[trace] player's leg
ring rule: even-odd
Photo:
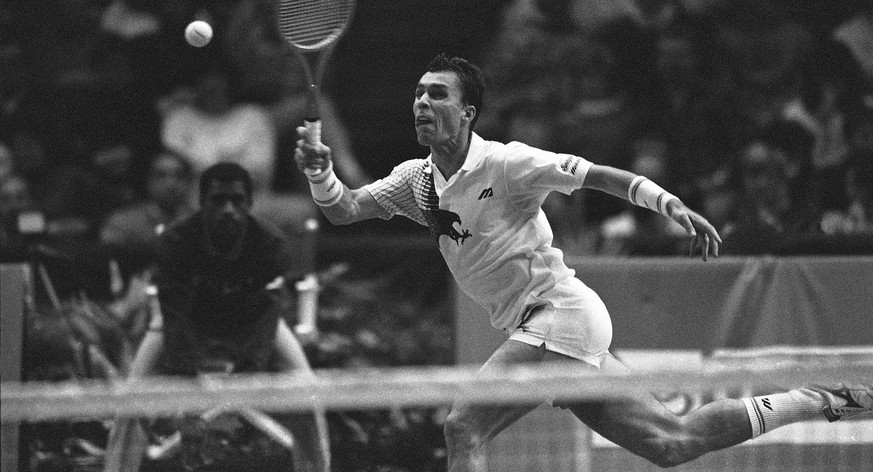
[[[104,461],[104,471],[109,472],[134,472],[139,469],[143,455],[148,445],[148,439],[139,419],[122,417],[114,420],[110,429]],[[163,333],[157,328],[150,328],[143,339],[131,364],[128,374],[128,378],[133,379],[141,378],[154,373],[161,355],[164,349]]]
[[[825,416],[831,423],[846,417],[873,412],[873,374],[854,384],[841,384],[826,386],[813,386],[777,393],[743,399],[748,414],[752,422],[753,438],[784,425]]]
[[[579,403],[563,405],[593,430],[618,445],[662,467],[674,466],[693,459],[707,452],[735,445],[751,438],[751,426],[742,401],[730,399],[722,400],[708,404],[684,416],[674,414],[641,387],[634,398]],[[605,356],[601,370],[606,373],[626,372],[628,368],[611,356]],[[545,359],[560,359],[562,355],[549,352]],[[578,368],[591,368],[580,362]]]
[[[449,472],[474,471],[486,471],[487,467],[485,454],[482,446],[508,426],[535,408],[538,404],[493,405],[471,404],[455,402],[445,422],[445,435],[448,451],[448,468]],[[542,359],[543,351],[537,347],[512,340],[507,340],[496,350],[481,368],[480,373],[510,364],[536,362]],[[544,393],[543,400],[548,397]]]
[[[694,459],[706,453],[735,445],[783,425],[822,417],[827,406],[835,400],[828,400],[828,394],[840,398],[832,391],[801,388],[782,393],[748,399],[723,399],[710,403],[683,416],[675,415],[651,395],[641,391],[636,399],[576,404],[566,406],[588,426],[606,438],[636,454],[664,467],[674,466]],[[865,411],[870,411],[872,389],[868,386],[846,392],[852,399],[851,406],[867,404]],[[603,372],[626,372],[628,368],[612,357],[608,355],[602,367]],[[554,353],[547,353],[545,359],[564,357]]]
[[[127,377],[131,379],[140,378],[155,374],[160,357],[164,350],[164,337],[162,332],[149,329],[138,348],[134,359],[131,363]]]
[[[291,431],[296,441],[300,445],[294,453],[302,456],[300,459],[302,470],[310,470],[314,472],[325,472],[330,470],[331,459],[327,423],[323,409],[318,408],[312,413],[296,413],[292,415],[286,425]],[[280,317],[275,339],[275,349],[279,370],[296,372],[314,375],[303,349],[298,340],[291,331],[284,319]]]

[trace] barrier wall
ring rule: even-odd
[[[873,257],[758,257],[709,260],[662,258],[640,259],[581,259],[569,261],[579,278],[598,292],[611,312],[614,328],[613,351],[634,368],[637,361],[622,357],[622,350],[643,350],[646,362],[656,362],[661,358],[677,363],[676,355],[684,356],[680,362],[724,348],[742,348],[783,345],[804,346],[873,346]],[[489,446],[488,462],[491,471],[652,471],[660,469],[597,436],[566,411],[542,406],[497,436]],[[796,424],[738,447],[716,452],[675,469],[680,472],[749,470],[770,471],[854,471],[859,463],[873,463],[873,420],[861,423],[832,425]],[[460,292],[456,296],[456,358],[459,363],[481,364],[506,337],[503,333],[491,327],[483,310]],[[842,437],[861,440],[843,442]]]
[[[22,367],[22,344],[24,329],[24,309],[29,295],[26,281],[30,278],[28,266],[21,264],[0,264],[0,346],[2,346],[2,357],[0,357],[0,381],[21,381]],[[2,444],[2,463],[0,463],[0,472],[11,472],[18,469],[19,445],[19,437],[20,433],[18,424],[3,423],[0,427],[0,444]]]
[[[707,352],[719,348],[782,345],[873,345],[873,256],[859,257],[751,257],[747,258],[731,257],[703,262],[697,259],[672,258],[620,259],[572,259],[568,261],[581,280],[598,292],[610,311],[614,327],[613,349],[693,349]],[[503,333],[492,328],[483,309],[459,292],[456,296],[456,358],[459,363],[482,363],[505,338]]]

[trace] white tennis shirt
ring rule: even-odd
[[[431,158],[408,160],[395,167],[389,175],[364,187],[391,216],[403,215],[429,228],[445,260],[461,289],[486,309],[495,328],[509,330],[517,328],[529,307],[547,302],[540,295],[575,273],[564,264],[562,251],[552,247],[553,234],[541,206],[551,190],[568,194],[581,187],[592,164],[581,157],[550,152],[516,142],[506,144],[485,140],[474,133],[463,167],[447,181],[433,164]]]

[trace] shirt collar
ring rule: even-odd
[[[460,170],[469,171],[475,168],[483,158],[487,145],[485,140],[475,133],[472,133],[469,149],[464,163]]]
[[[467,171],[474,169],[483,158],[487,147],[487,142],[476,133],[472,133],[469,149],[463,165],[460,170]],[[431,172],[434,166],[432,153],[426,159],[429,164],[425,170],[425,172]]]

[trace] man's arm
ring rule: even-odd
[[[370,193],[362,188],[352,190],[340,181],[334,173],[333,169],[331,149],[323,144],[314,145],[307,143],[305,139],[299,139],[295,152],[295,160],[299,169],[304,172],[308,169],[317,169],[321,171],[317,176],[307,175],[314,199],[330,222],[334,224],[348,224],[372,218],[388,216],[386,211],[379,205]],[[305,138],[307,131],[305,127],[297,127],[297,133]]]
[[[342,197],[336,204],[329,206],[319,206],[322,212],[328,219],[332,223],[337,225],[354,223],[363,220],[375,218],[385,214],[385,210],[379,205],[369,192],[363,189],[359,189],[351,190],[339,181],[339,184],[344,186]]]
[[[716,230],[705,218],[687,207],[679,199],[647,179],[630,172],[609,166],[595,164],[589,170],[585,178],[583,187],[602,191],[611,195],[630,201],[636,205],[646,207],[658,212],[672,219],[684,227],[689,235],[693,237],[690,249],[692,255],[700,248],[704,260],[707,260],[710,252],[717,257],[721,239]]]

